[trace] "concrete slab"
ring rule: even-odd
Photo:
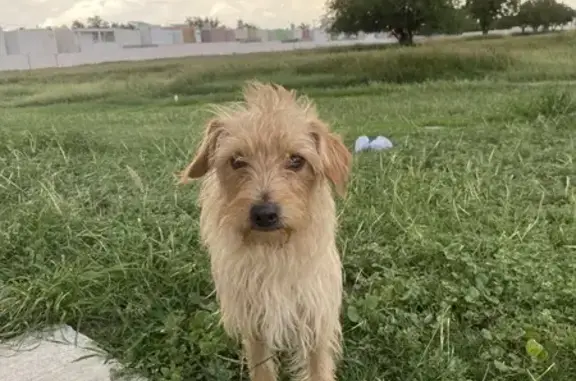
[[[424,126],[424,129],[429,130],[441,130],[445,128],[444,126]]]
[[[77,332],[69,326],[64,325],[41,333],[32,334],[0,344],[0,381],[121,381],[116,375],[120,366],[114,361],[105,362],[105,355],[90,338]]]

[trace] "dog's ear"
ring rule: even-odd
[[[212,159],[216,146],[218,138],[223,130],[223,123],[217,119],[212,119],[207,125],[205,129],[203,138],[199,146],[193,159],[180,175],[180,184],[186,183],[191,179],[199,178],[207,173],[211,166]]]
[[[312,135],[316,143],[316,146],[321,158],[324,174],[333,184],[337,193],[342,197],[345,196],[352,163],[352,156],[340,137],[329,130],[328,126],[318,120],[314,120],[311,122],[312,128]]]

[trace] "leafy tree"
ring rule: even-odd
[[[517,22],[523,31],[529,26],[534,32],[538,32],[542,27],[542,31],[553,30],[559,27],[561,28],[565,25],[572,22],[576,16],[575,10],[565,4],[559,3],[555,0],[529,0],[521,5],[517,17]]]
[[[323,15],[320,19],[320,27],[321,29],[326,31],[330,29],[330,28],[333,23],[333,21],[329,15]]]
[[[466,6],[472,16],[478,20],[482,32],[485,36],[491,28],[494,22],[497,18],[510,15],[517,12],[519,4],[519,0],[466,0]]]
[[[550,15],[549,19],[550,25],[553,30],[559,27],[562,28],[567,24],[572,23],[576,15],[576,11],[569,6],[563,3],[558,3],[557,1],[553,0],[551,5],[549,9]]]
[[[466,8],[458,7],[451,10],[447,10],[445,14],[439,22],[431,25],[426,23],[419,29],[419,33],[426,35],[431,35],[436,33],[449,34],[461,34],[465,32],[479,31],[478,21],[472,17]]]
[[[494,22],[493,25],[494,29],[510,29],[514,27],[519,26],[518,24],[518,20],[517,15],[508,15],[497,18]]]
[[[531,27],[535,33],[538,30],[541,24],[538,16],[536,12],[534,1],[529,0],[525,2],[520,6],[518,14],[516,15],[517,23],[520,27],[523,34],[527,27]]]
[[[103,20],[100,16],[96,15],[95,16],[89,17],[87,20],[87,26],[90,28],[96,28],[98,29],[103,28],[107,28],[109,27],[109,23]]]
[[[85,24],[78,20],[74,20],[71,26],[72,29],[83,29],[85,28]]]
[[[217,28],[221,26],[221,22],[216,18],[212,18],[204,17],[206,18],[196,17],[187,17],[186,22],[189,26],[193,26],[197,28],[202,29],[206,27],[211,28]]]
[[[112,22],[110,25],[111,28],[122,29],[135,29],[135,26],[131,24],[127,23],[126,24],[124,23]]]
[[[354,34],[362,31],[368,33],[388,31],[397,38],[401,45],[413,45],[413,36],[425,25],[432,30],[436,30],[446,17],[454,11],[454,0],[328,0],[328,18],[333,22],[329,30],[333,33],[343,33]]]

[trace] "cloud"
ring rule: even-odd
[[[124,17],[143,5],[142,2],[131,0],[81,0],[73,3],[73,5],[54,17],[49,17],[44,20],[42,24],[46,26],[53,25],[69,24],[73,21],[79,19],[85,19],[94,15],[98,15],[105,19],[109,19],[115,21],[115,19]],[[49,0],[50,3],[57,3],[53,0]]]
[[[308,23],[319,19],[323,13],[326,0],[163,0],[18,0],[18,7],[14,6],[16,0],[0,0],[0,25],[14,27],[21,26],[32,27],[38,24],[51,25],[69,24],[76,19],[85,19],[98,14],[105,20],[118,22],[133,21],[144,21],[158,24],[183,23],[187,16],[218,17],[225,25],[234,26],[239,18],[247,22],[263,27],[285,27],[292,23],[298,24],[302,22]],[[576,0],[566,0],[567,4],[576,7]]]
[[[89,17],[99,14],[105,20],[118,22],[133,21],[144,21],[158,24],[177,23],[183,22],[187,16],[218,17],[225,25],[234,26],[239,18],[247,22],[263,27],[284,27],[292,23],[310,22],[319,19],[323,12],[326,0],[189,0],[17,0],[17,7],[14,0],[0,0],[0,25],[4,27],[33,27],[39,24],[46,25],[70,24],[73,20],[78,19],[84,20]],[[576,7],[576,0],[566,0],[567,4]]]

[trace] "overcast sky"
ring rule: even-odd
[[[97,14],[107,21],[123,22],[128,21],[143,21],[159,24],[182,23],[187,16],[207,16],[216,17],[229,26],[234,26],[239,18],[264,28],[279,27],[287,27],[292,22],[296,24],[303,22],[310,23],[318,20],[324,12],[325,0],[137,0],[0,0],[0,26],[6,29],[21,27],[33,27],[39,25],[50,25],[57,26],[70,23],[78,18],[82,20]],[[566,3],[576,8],[576,0],[565,0]]]
[[[22,26],[27,27],[33,27],[37,25],[53,25],[70,24],[73,20],[86,18],[96,14],[108,21],[124,22],[129,21],[143,21],[158,24],[183,23],[187,16],[207,16],[216,17],[229,26],[234,26],[239,18],[262,27],[287,27],[292,21],[296,24],[303,22],[310,23],[323,14],[325,0],[277,0],[0,0],[0,26],[7,30]]]

